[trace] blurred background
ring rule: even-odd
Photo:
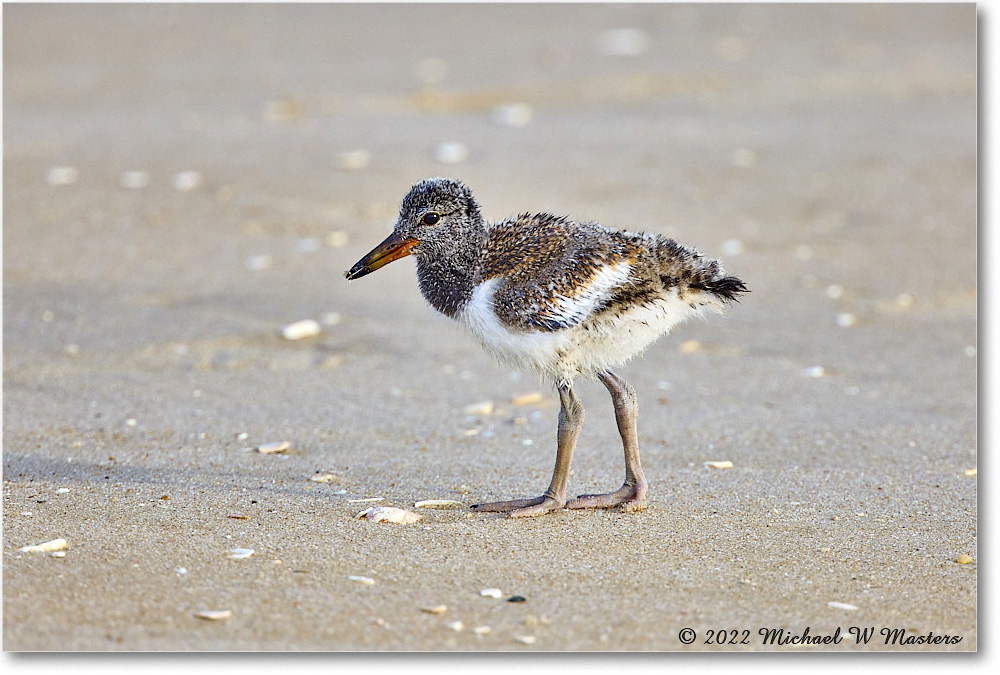
[[[757,477],[732,472],[733,488],[816,503],[871,502],[871,482],[951,486],[950,504],[925,530],[933,541],[967,549],[974,540],[975,482],[961,475],[976,464],[977,266],[977,53],[975,4],[641,5],[617,4],[8,5],[3,6],[4,57],[3,286],[5,476],[62,475],[64,454],[77,458],[77,480],[99,486],[106,456],[124,457],[167,482],[230,471],[238,485],[266,475],[293,487],[316,469],[350,466],[351,492],[422,498],[430,486],[469,485],[475,500],[515,495],[548,479],[556,407],[547,383],[503,370],[420,297],[409,259],[349,285],[342,273],[390,231],[400,200],[414,182],[438,174],[463,180],[474,190],[488,220],[543,210],[619,228],[663,233],[722,260],[753,292],[727,315],[683,325],[623,373],[639,390],[644,460],[656,493],[679,466],[681,486],[709,460],[730,459]],[[603,389],[580,383],[589,414],[572,489],[608,489],[620,462],[617,435]],[[236,451],[243,446],[288,439],[298,454],[265,470]],[[541,390],[545,402],[526,412],[503,404],[493,416],[466,415],[467,405]],[[975,583],[968,592],[935,609],[974,626]],[[4,511],[7,534],[21,526]]]

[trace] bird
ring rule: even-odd
[[[415,183],[402,201],[393,232],[345,273],[347,280],[359,279],[402,257],[415,256],[419,291],[434,309],[456,321],[502,364],[539,373],[553,384],[560,400],[555,466],[549,486],[540,496],[471,505],[473,511],[503,513],[515,518],[535,516],[563,509],[612,508],[636,513],[647,508],[648,484],[640,463],[637,431],[638,401],[634,388],[614,372],[678,323],[712,309],[720,312],[750,290],[740,278],[726,275],[720,263],[661,234],[612,229],[594,222],[580,222],[547,213],[526,213],[495,222],[486,222],[472,190],[459,180],[437,177]],[[584,407],[572,388],[577,377],[597,378],[610,393],[624,452],[625,476],[621,487],[611,492],[566,498],[570,466],[584,418]]]

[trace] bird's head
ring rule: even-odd
[[[402,201],[398,219],[391,234],[345,273],[346,279],[353,280],[366,275],[393,261],[411,254],[422,256],[446,255],[462,242],[481,233],[484,227],[479,207],[470,189],[459,181],[442,178],[432,178],[414,185]]]

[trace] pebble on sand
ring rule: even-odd
[[[202,619],[214,621],[229,619],[233,614],[231,610],[201,610],[194,613],[195,617]]]
[[[479,626],[472,629],[472,632],[478,636],[486,635],[492,632],[492,628],[489,626]]]
[[[285,325],[281,329],[281,334],[283,338],[294,341],[316,336],[320,334],[322,329],[319,323],[313,319],[305,319]]]
[[[974,559],[970,556],[966,554],[961,554],[956,560],[957,563],[962,564],[970,564],[974,562]]]
[[[683,354],[690,354],[699,352],[703,350],[702,344],[697,340],[687,340],[679,345],[678,350]]]
[[[836,320],[837,325],[845,328],[854,326],[856,324],[857,320],[855,315],[849,312],[842,312],[837,315]]]
[[[256,447],[256,451],[261,454],[276,454],[286,452],[290,447],[290,441],[282,441],[280,442],[274,442],[262,444]]]
[[[480,589],[479,596],[486,597],[498,599],[503,596],[501,589],[495,588]]]
[[[859,610],[857,606],[851,604],[834,601],[831,601],[827,603],[828,608],[837,609],[848,611],[854,611]]]
[[[357,514],[357,518],[379,523],[384,522],[406,524],[418,522],[423,516],[410,511],[394,507],[372,507]]]
[[[524,635],[522,636],[514,636],[514,641],[523,644],[528,645],[532,645],[536,643],[536,637],[532,635]]]
[[[614,56],[637,56],[647,52],[649,45],[649,37],[643,30],[632,28],[606,30],[600,33],[597,40],[599,50],[604,54]]]
[[[125,188],[130,189],[141,189],[147,187],[150,182],[150,176],[147,172],[139,170],[133,170],[124,172],[120,175],[120,185]]]
[[[345,246],[350,242],[350,234],[342,230],[338,230],[329,233],[324,237],[323,241],[325,245],[331,248],[341,248]]]
[[[824,366],[814,365],[803,369],[800,373],[803,377],[819,378],[823,377],[827,374]]]
[[[439,615],[445,613],[447,610],[447,606],[443,604],[441,605],[425,607],[420,607],[421,611],[430,614]]]
[[[523,127],[529,124],[533,115],[532,107],[526,103],[508,103],[496,107],[493,112],[492,117],[493,121],[499,125],[510,127]]]
[[[318,473],[309,478],[310,482],[323,483],[328,483],[332,482],[337,479],[334,474],[327,472]]]
[[[721,460],[719,461],[705,461],[704,464],[706,467],[714,469],[730,469],[734,466],[732,461],[728,460]]]
[[[434,154],[436,160],[443,164],[455,164],[463,162],[468,158],[469,150],[465,144],[458,142],[443,142],[436,146]]]
[[[372,586],[376,583],[374,579],[369,577],[363,576],[357,576],[353,575],[348,577],[349,580],[362,585]]]
[[[271,268],[273,264],[273,260],[272,256],[265,254],[261,255],[255,255],[247,258],[245,264],[246,268],[251,271],[259,271]]]
[[[68,542],[62,537],[39,544],[26,546],[19,549],[21,552],[30,553],[49,553],[67,548]]]
[[[337,161],[337,167],[342,170],[347,171],[354,171],[361,170],[367,167],[370,161],[371,157],[370,153],[366,150],[362,149],[340,152]]]
[[[172,184],[175,190],[184,192],[194,190],[201,186],[202,182],[202,176],[199,171],[191,170],[180,172],[174,175],[172,180]]]
[[[519,406],[528,405],[538,403],[544,400],[544,395],[540,392],[533,392],[513,397],[510,400],[512,405]]]
[[[255,552],[254,549],[248,548],[235,548],[230,550],[229,558],[235,560],[240,560],[248,558]]]
[[[46,181],[49,185],[56,186],[61,186],[73,184],[78,180],[79,174],[78,170],[74,167],[62,166],[50,168],[46,175]]]
[[[973,468],[966,469],[963,473],[964,476],[969,477],[976,477],[977,475],[977,467],[973,467]]]
[[[467,415],[489,415],[493,413],[494,409],[494,405],[493,401],[484,401],[468,405],[463,409],[463,413]]]
[[[460,621],[455,621],[447,624],[448,628],[456,632],[461,632],[464,628],[464,624]]]

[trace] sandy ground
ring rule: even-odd
[[[3,439],[3,646],[5,650],[975,650],[977,642],[977,367],[975,6],[285,6],[4,6]],[[722,259],[754,292],[726,315],[683,325],[622,371],[640,396],[640,439],[652,496],[645,513],[563,512],[524,522],[463,511],[428,511],[417,525],[377,525],[354,518],[368,497],[402,508],[426,498],[478,501],[536,494],[547,484],[554,456],[557,399],[536,376],[502,370],[419,296],[410,259],[349,285],[341,273],[389,232],[399,200],[413,182],[437,174],[471,184],[490,219],[540,209],[668,235]],[[575,493],[611,489],[621,482],[620,449],[609,399],[598,383],[578,384],[588,414],[569,487]],[[831,636],[840,628],[839,645],[765,645],[760,629]],[[882,628],[961,639],[955,644],[886,645]],[[306,317],[325,322],[320,336],[288,342],[279,327]],[[69,542],[64,558],[18,550],[59,536]],[[442,143],[463,143],[468,157],[450,165],[435,159]],[[263,455],[245,450],[270,441],[290,441],[286,455]],[[226,621],[196,619],[198,610],[232,610]],[[493,400],[491,415],[464,413],[466,405]],[[510,397],[537,391],[544,400],[517,407]],[[870,642],[858,644],[849,627],[875,630]],[[233,548],[253,548],[250,558],[230,560]]]

